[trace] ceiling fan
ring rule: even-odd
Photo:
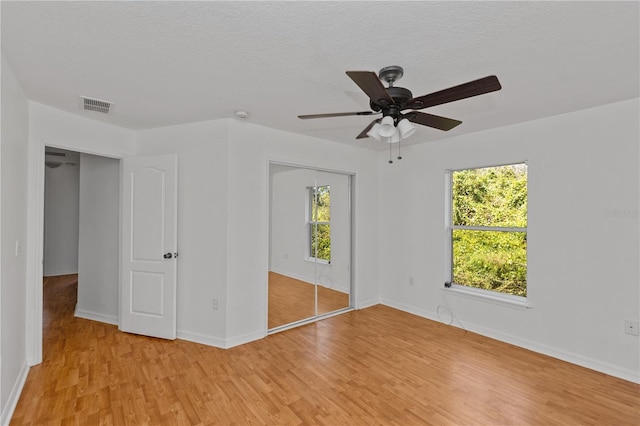
[[[381,69],[377,75],[370,71],[346,71],[346,73],[365,93],[369,97],[371,111],[348,112],[304,115],[299,115],[299,119],[309,119],[333,117],[382,114],[382,117],[372,121],[355,139],[365,138],[370,136],[378,140],[384,140],[390,143],[398,142],[414,133],[416,128],[407,122],[411,122],[445,131],[450,130],[462,123],[461,121],[422,112],[416,110],[422,109],[463,99],[499,90],[501,86],[496,76],[489,76],[419,97],[414,97],[409,89],[394,86],[395,82],[403,76],[403,68],[399,66],[389,66]],[[389,84],[386,89],[383,84],[382,80]]]

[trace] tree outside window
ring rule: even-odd
[[[510,165],[453,171],[451,175],[451,228],[452,281],[456,284],[508,294],[526,297],[527,291],[527,164],[514,164]]]
[[[309,188],[310,192],[310,213],[309,230],[310,228],[309,249],[310,257],[313,258],[330,262],[331,258],[331,236],[330,213],[330,185],[318,186]]]

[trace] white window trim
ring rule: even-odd
[[[330,260],[326,260],[324,259],[307,256],[304,260],[308,262],[316,263],[318,264],[322,264],[330,266],[332,265]]]
[[[479,168],[498,167],[519,164],[524,164],[528,165],[527,161],[519,161],[517,162],[483,166],[473,166],[456,169],[446,169],[445,190],[445,254],[447,260],[444,267],[445,273],[445,286],[441,289],[447,293],[495,304],[523,309],[530,309],[533,307],[527,297],[501,293],[496,291],[481,289],[460,284],[453,282],[453,229],[488,231],[521,232],[527,232],[527,227],[502,227],[480,226],[465,226],[452,224],[452,205],[453,201],[452,184],[452,172]],[[528,258],[527,260],[527,287],[528,285]]]
[[[494,291],[486,290],[454,283],[451,283],[451,287],[445,287],[441,289],[447,293],[473,299],[509,307],[518,308],[523,310],[532,308],[531,304],[526,297],[502,293]]]
[[[451,229],[455,230],[455,229],[475,231],[485,231],[506,232],[527,232],[527,227],[510,227],[488,226],[475,226],[455,225],[451,225]]]

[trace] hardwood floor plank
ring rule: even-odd
[[[168,341],[118,332],[115,326],[72,317],[75,304],[75,276],[51,278],[45,283],[44,360],[31,369],[10,425],[216,425],[430,425],[638,425],[640,417],[640,385],[629,382],[383,306],[348,313],[274,335],[252,343],[224,350],[184,341]]]

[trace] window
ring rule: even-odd
[[[527,165],[522,163],[502,166],[450,171],[451,202],[449,230],[451,261],[451,283],[511,295],[527,297]]]
[[[309,194],[310,206],[309,213],[309,257],[316,260],[322,260],[328,262],[331,260],[331,236],[330,213],[330,186],[325,186],[309,187]]]

